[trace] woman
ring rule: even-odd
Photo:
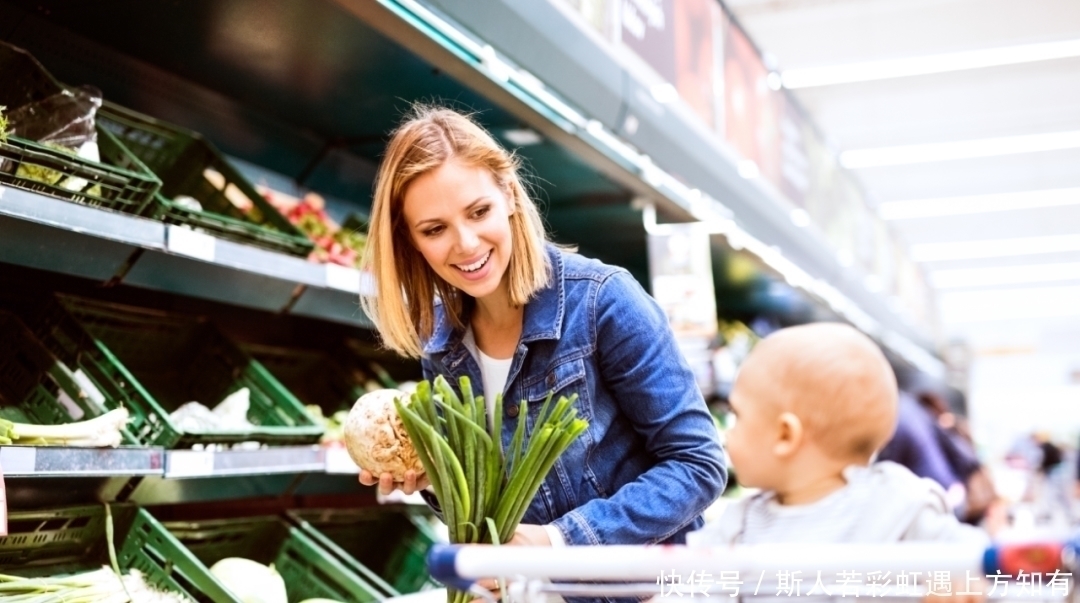
[[[662,311],[626,271],[564,251],[548,243],[539,213],[519,179],[517,161],[469,118],[447,109],[421,107],[394,132],[377,178],[365,265],[375,275],[378,296],[362,300],[386,346],[404,355],[421,358],[425,379],[441,374],[454,384],[463,374],[482,386],[487,401],[504,394],[503,439],[507,445],[520,416],[518,401],[528,400],[529,428],[548,392],[579,395],[579,414],[589,421],[589,429],[559,459],[529,507],[511,543],[541,545],[682,543],[686,533],[702,525],[701,513],[724,489],[726,473],[716,430],[688,366],[681,357]],[[425,476],[411,474],[396,485],[389,473],[377,477],[363,470],[359,481],[388,493],[396,487],[409,494],[428,485]]]

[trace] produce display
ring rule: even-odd
[[[315,261],[359,268],[360,262],[367,239],[366,233],[350,228],[344,228],[328,216],[325,210],[325,200],[317,193],[307,193],[303,198],[299,199],[265,187],[257,187],[265,199],[314,242],[316,246],[309,258]]]
[[[133,569],[122,575],[110,568],[104,567],[97,570],[70,575],[28,578],[0,574],[0,599],[12,603],[192,603],[191,599],[177,593],[162,591],[147,583],[142,573]]]
[[[272,567],[245,558],[229,557],[218,561],[211,566],[210,572],[243,603],[289,603],[284,580]]]
[[[118,447],[123,441],[122,431],[129,421],[129,413],[125,408],[115,409],[93,419],[58,425],[41,425],[13,422],[0,418],[0,445],[12,445],[100,447]]]
[[[509,450],[502,449],[502,396],[495,399],[494,422],[489,422],[483,396],[474,396],[469,378],[460,378],[460,397],[441,375],[434,382],[422,381],[411,396],[378,391],[364,396],[354,405],[346,424],[346,444],[355,463],[377,475],[387,471],[401,476],[408,469],[415,469],[415,459],[419,459],[439,501],[451,543],[506,543],[513,535],[526,510],[555,461],[588,427],[587,421],[577,416],[576,395],[555,400],[550,393],[538,413],[530,438],[525,438],[527,402],[523,400]],[[475,595],[448,589],[448,603],[466,603]],[[379,450],[388,446],[392,454]]]

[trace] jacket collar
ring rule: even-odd
[[[558,340],[561,333],[565,307],[564,276],[563,254],[553,245],[548,244],[545,249],[548,255],[551,277],[547,285],[535,293],[532,299],[525,306],[521,339],[521,344],[541,340]],[[437,300],[435,311],[435,327],[432,337],[424,344],[424,353],[427,357],[461,347],[464,332],[455,330],[447,317],[441,301]]]

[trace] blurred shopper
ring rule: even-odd
[[[975,525],[982,522],[998,498],[988,472],[978,458],[963,416],[953,410],[963,410],[962,394],[950,392],[945,386],[920,373],[906,375],[905,392],[901,392],[897,431],[878,456],[878,460],[895,462],[906,466],[917,475],[932,479],[946,489],[950,507],[962,521]],[[949,402],[950,398],[958,400],[957,409]]]
[[[894,462],[871,463],[873,454],[890,438],[897,421],[898,392],[893,372],[879,348],[870,339],[847,325],[820,323],[779,330],[756,346],[740,370],[729,400],[738,421],[728,433],[727,449],[741,484],[761,489],[761,493],[733,502],[715,523],[688,535],[688,544],[702,546],[778,543],[885,543],[907,541],[964,542],[978,548],[989,542],[985,531],[960,523],[947,504],[944,490],[932,480],[922,479]],[[956,600],[976,600],[982,597],[957,595]]]

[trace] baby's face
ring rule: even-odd
[[[752,361],[748,361],[742,368],[730,395],[730,404],[736,419],[735,424],[727,433],[726,446],[740,484],[744,486],[769,489],[775,476],[776,460],[772,450],[777,437],[778,419],[774,400],[770,399],[773,389],[765,374]]]

